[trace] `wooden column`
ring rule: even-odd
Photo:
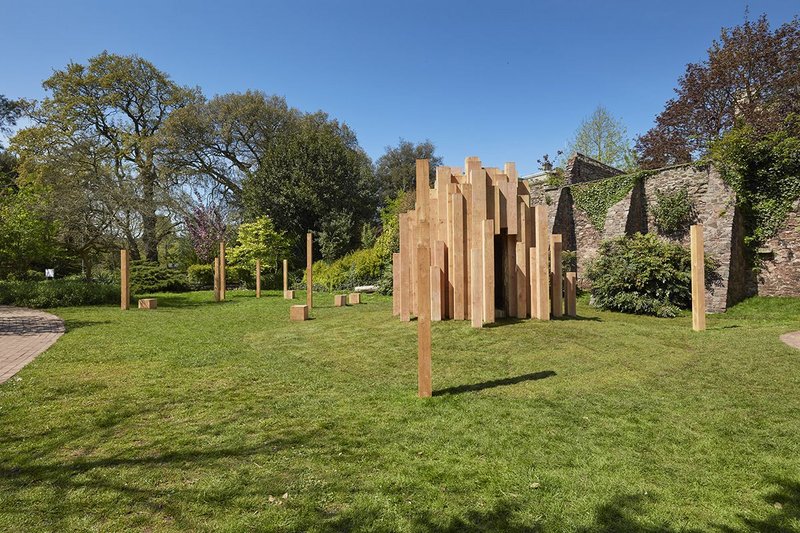
[[[453,210],[453,247],[451,252],[453,257],[453,270],[451,275],[453,282],[453,319],[458,320],[465,320],[467,316],[467,301],[470,297],[469,288],[467,284],[467,274],[466,270],[468,263],[466,256],[468,252],[466,245],[466,226],[464,197],[458,193],[451,194]]]
[[[220,295],[220,300],[223,301],[225,300],[226,292],[226,266],[225,245],[224,241],[221,241],[219,250],[220,250],[219,254],[220,262],[219,270],[220,274],[220,283],[219,287]]]
[[[562,249],[562,236],[559,234],[554,234],[550,236],[550,259],[551,289],[551,310],[554,317],[561,317],[563,313],[562,286],[562,259],[561,255]]]
[[[286,293],[288,290],[288,260],[284,259],[282,262],[283,272],[283,288],[284,298],[286,298]]]
[[[401,307],[401,286],[400,282],[401,270],[401,253],[393,253],[392,259],[393,287],[392,299],[393,309],[392,307],[393,316],[399,316]]]
[[[705,273],[704,250],[704,241],[703,228],[702,224],[691,225],[690,232],[691,265],[692,309],[692,326],[694,331],[702,331],[706,329],[706,319],[705,314],[706,310],[705,297]]]
[[[479,281],[471,282],[470,291],[471,313],[471,323],[472,327],[481,328],[482,324],[483,311],[482,298],[483,287]],[[480,281],[482,269],[482,249],[478,247],[473,247],[470,251],[470,257],[471,279]]]
[[[529,299],[531,307],[531,318],[538,318],[537,299],[538,299],[537,292],[536,274],[535,274],[537,258],[537,251],[536,247],[529,247],[529,261],[530,269],[528,279],[528,283]]]
[[[484,220],[482,225],[483,229],[482,256],[483,296],[482,294],[483,306],[483,319],[484,323],[495,323],[495,291],[494,234],[494,220]]]
[[[130,270],[128,249],[121,249],[120,252],[121,299],[121,310],[128,310],[130,307],[130,280],[129,278]]]
[[[504,290],[504,309],[506,317],[517,317],[517,310],[518,296],[516,287],[517,281],[516,235],[503,235],[505,250],[505,256],[503,262],[503,270],[502,275],[505,279]]]
[[[534,210],[536,242],[536,266],[535,270],[537,318],[541,320],[550,320],[549,292],[548,251],[548,228],[547,207],[544,205],[536,205]]]
[[[221,294],[220,291],[220,259],[217,255],[214,259],[214,300],[219,303]]]
[[[577,276],[576,272],[566,272],[566,284],[565,288],[566,298],[566,314],[573,317],[577,316],[576,309]]]
[[[439,272],[437,278],[431,274],[431,289],[432,321],[439,321],[447,317],[446,307],[447,301],[447,289],[446,280],[448,271],[447,250],[445,242],[436,240],[433,252],[433,268],[437,268]],[[437,283],[433,285],[433,281],[438,279]]]
[[[307,256],[307,267],[306,272],[307,276],[307,303],[306,303],[309,313],[312,309],[313,299],[313,275],[312,271],[313,257],[313,249],[312,251],[313,238],[312,233],[308,231],[307,236],[306,248]]]
[[[430,253],[430,228],[428,220],[429,211],[428,207],[429,197],[428,190],[429,160],[419,158],[416,162],[417,205],[417,252],[416,256],[417,284],[417,321],[418,343],[418,396],[423,398],[432,396],[431,370],[431,328]]]
[[[256,269],[255,273],[256,281],[256,298],[261,298],[261,260],[257,258],[256,263]]]
[[[408,213],[404,213],[399,216],[400,224],[400,247],[401,259],[400,266],[401,270],[400,281],[400,312],[401,320],[405,322],[410,321],[411,310],[412,308],[411,300],[413,293],[411,285],[412,281],[411,271],[415,268],[412,264],[412,248],[416,246],[416,243],[411,241],[412,237],[410,229],[410,222]]]
[[[516,278],[516,296],[517,300],[516,313],[515,317],[523,319],[527,317],[527,307],[529,288],[527,264],[529,252],[524,242],[516,242],[516,266],[515,270]]]

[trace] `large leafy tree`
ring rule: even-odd
[[[203,182],[236,205],[240,203],[243,180],[254,175],[263,164],[265,151],[278,137],[287,133],[299,119],[302,113],[289,107],[283,97],[266,95],[258,90],[216,96],[208,100],[198,100],[172,113],[160,133],[159,142],[163,161],[175,170]]]
[[[419,143],[414,143],[401,138],[396,146],[387,146],[384,153],[376,162],[376,175],[380,188],[380,193],[385,197],[395,197],[399,191],[414,191],[416,186],[416,159],[430,159],[430,173],[429,180],[432,185],[435,180],[435,167],[442,165],[442,158],[435,154],[435,146],[429,139]]]
[[[740,26],[722,29],[720,37],[709,47],[707,60],[687,65],[686,72],[679,80],[675,98],[668,101],[663,112],[657,117],[655,126],[638,139],[636,147],[643,165],[652,168],[689,161],[706,154],[711,143],[739,123],[749,124],[755,132],[762,134],[779,129],[785,117],[800,110],[800,19],[795,19],[772,30],[765,15],[754,21],[747,20]]]
[[[336,246],[336,253],[343,254],[357,246],[362,225],[376,218],[378,200],[376,186],[369,158],[359,146],[355,135],[346,125],[330,119],[322,112],[300,116],[281,134],[276,136],[264,146],[258,170],[243,180],[242,191],[246,219],[254,219],[263,215],[269,216],[278,231],[285,232],[294,247],[294,256],[299,259],[304,255],[303,235],[310,230],[329,239],[345,242]]]
[[[622,168],[631,166],[631,147],[627,137],[626,129],[621,119],[614,117],[604,106],[599,105],[590,116],[584,119],[576,131],[566,150],[566,154],[570,155],[575,152],[579,152],[611,166]]]
[[[10,131],[10,127],[15,126],[17,119],[21,116],[23,109],[23,103],[18,101],[11,100],[0,93],[0,133],[6,134]],[[0,149],[2,149],[2,145],[0,145]]]
[[[142,254],[147,260],[158,261],[158,244],[172,229],[166,216],[173,204],[174,175],[159,162],[156,136],[169,114],[199,99],[197,90],[179,86],[151,63],[137,56],[120,56],[105,52],[90,59],[86,65],[75,63],[55,72],[42,86],[51,94],[31,110],[31,117],[36,124],[19,132],[12,141],[12,147],[21,157],[21,173],[37,178],[42,185],[63,191],[76,186],[84,193],[71,204],[73,212],[91,204],[94,213],[102,215],[92,224],[103,228],[108,221],[126,240],[134,259],[140,258],[139,241],[142,246]]]

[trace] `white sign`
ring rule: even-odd
[[[53,279],[54,277],[54,269],[45,269],[45,277],[48,279]]]

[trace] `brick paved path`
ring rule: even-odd
[[[789,345],[790,346],[800,349],[800,331],[789,333],[780,336],[780,340]]]
[[[32,309],[4,306],[0,306],[0,383],[4,382],[10,378],[28,363],[54,343],[65,332],[63,320],[48,313]]]

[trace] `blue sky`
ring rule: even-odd
[[[647,130],[669,97],[687,62],[701,61],[722,26],[741,24],[748,4],[752,19],[765,12],[775,27],[800,13],[800,1],[717,0],[528,2],[483,1],[479,2],[286,1],[280,2],[139,0],[135,2],[0,0],[0,93],[12,97],[42,98],[41,81],[71,61],[82,62],[102,51],[141,55],[182,84],[200,86],[206,95],[255,89],[285,96],[291,105],[306,111],[321,109],[350,125],[373,160],[401,137],[414,141],[430,138],[447,164],[460,166],[467,155],[479,155],[487,166],[501,166],[504,161],[516,161],[521,172],[536,171],[536,158],[563,147],[582,119],[601,103],[625,122],[630,138]]]

